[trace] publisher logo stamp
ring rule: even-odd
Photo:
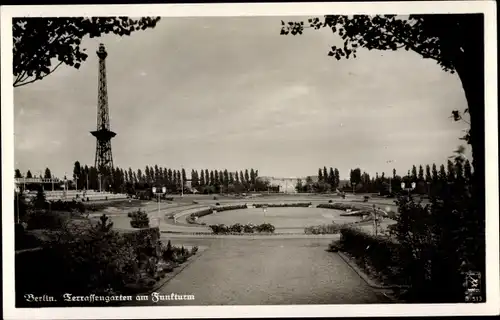
[[[482,289],[481,282],[482,280],[481,273],[479,272],[470,271],[465,274],[465,290],[466,288],[465,297],[465,301],[468,302],[481,302],[482,300],[482,292],[481,287]]]

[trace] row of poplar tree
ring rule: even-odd
[[[413,165],[405,176],[398,175],[395,168],[392,171],[392,176],[387,177],[383,171],[380,176],[377,171],[375,177],[371,177],[367,172],[362,172],[360,168],[352,169],[350,171],[349,183],[340,186],[340,180],[338,168],[333,169],[331,166],[328,171],[326,166],[318,169],[318,178],[316,182],[311,177],[307,177],[305,181],[298,179],[296,187],[297,192],[333,192],[338,189],[345,191],[351,191],[371,193],[379,193],[402,192],[401,183],[405,182],[405,189],[411,188],[411,183],[415,182],[416,186],[411,192],[420,194],[431,193],[444,183],[451,183],[459,179],[471,180],[472,176],[472,167],[470,161],[461,159],[463,161],[456,161],[448,160],[446,165],[441,163],[438,170],[437,164],[425,165],[425,170],[423,165]]]
[[[268,187],[267,182],[258,179],[258,170],[248,169],[232,172],[226,170],[212,170],[204,169],[199,171],[193,169],[189,178],[190,184],[187,183],[188,179],[185,169],[178,170],[162,167],[157,165],[151,166],[146,166],[144,170],[139,169],[135,171],[130,168],[127,170],[119,167],[115,167],[110,170],[103,169],[99,170],[92,166],[82,166],[79,161],[75,161],[72,178],[76,183],[76,187],[80,190],[84,189],[93,190],[103,190],[124,193],[134,193],[137,191],[149,189],[154,186],[167,188],[167,192],[172,193],[180,192],[182,190],[187,191],[187,186],[190,185],[191,189],[195,189],[199,192],[205,193],[228,192],[265,191]],[[44,178],[51,178],[52,176],[50,169],[46,167]],[[16,168],[15,175],[16,178],[22,178],[20,171]],[[29,170],[26,174],[26,178],[33,178],[32,174]]]
[[[415,188],[409,191],[420,194],[431,194],[436,192],[446,183],[453,183],[458,180],[471,180],[473,171],[470,161],[462,158],[456,158],[455,161],[448,160],[446,164],[441,164],[438,169],[436,164],[422,166],[413,165],[404,177],[397,174],[396,169],[392,169],[392,177],[386,177],[384,172],[380,176],[377,172],[375,178],[370,178],[369,174],[365,172],[361,173],[359,167],[350,171],[350,185],[345,187],[345,189],[350,189],[354,188],[357,192],[376,192],[387,193],[390,189],[393,193],[402,191],[401,183],[405,182],[405,189],[410,189],[413,182],[415,183]]]

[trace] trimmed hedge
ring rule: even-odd
[[[196,217],[199,217],[197,218],[210,214],[212,214],[214,209],[210,208],[208,209],[203,209],[196,212],[192,213],[187,217],[186,216],[186,221],[190,224],[198,224],[202,225],[204,223],[199,223],[196,221]]]
[[[247,207],[246,203],[241,205],[232,205],[216,207],[215,210],[218,212],[228,211],[231,210],[246,209]]]
[[[236,205],[218,206],[211,208],[207,209],[203,209],[199,211],[190,214],[186,219],[186,221],[190,224],[197,224],[204,225],[204,223],[199,223],[196,221],[196,217],[200,217],[211,214],[215,211],[220,212],[232,210],[245,209],[247,208],[246,204],[242,204],[244,205]]]
[[[327,224],[316,226],[310,226],[305,228],[304,231],[305,234],[339,234],[342,227],[342,225],[333,223],[331,224]]]
[[[327,204],[319,204],[315,207],[319,208],[332,209],[346,211],[350,209],[351,210],[363,210],[368,208],[366,206],[363,206],[363,207],[352,204],[340,203],[329,203]]]
[[[404,285],[409,282],[402,272],[402,259],[405,254],[402,247],[391,238],[382,236],[376,236],[365,232],[356,228],[348,226],[343,226],[340,231],[341,235],[339,244],[340,250],[346,252],[355,259],[360,267],[366,270],[374,271],[383,281],[393,284]]]
[[[257,208],[268,207],[308,207],[312,205],[312,203],[310,202],[308,203],[279,203],[261,204],[255,204],[253,205]]]

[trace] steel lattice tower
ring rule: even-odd
[[[110,130],[109,109],[108,103],[107,86],[105,61],[107,54],[103,44],[100,44],[97,54],[99,58],[98,100],[97,113],[97,130],[90,132],[96,139],[95,168],[101,172],[105,171],[109,173],[113,166],[113,162],[111,146],[111,139],[116,136],[116,133]]]

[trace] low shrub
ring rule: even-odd
[[[334,200],[329,200],[328,203],[332,203],[333,201]]]
[[[237,223],[231,226],[230,227],[230,232],[235,233],[241,233],[243,230],[243,226],[241,224]]]
[[[340,248],[340,246],[339,241],[334,241],[328,245],[328,250],[326,251],[333,252],[338,252]]]
[[[173,253],[174,255],[174,250],[171,244],[171,241],[169,240],[166,246],[162,247],[162,257],[164,260],[165,261],[172,261]]]
[[[191,250],[191,255],[195,255],[198,251],[198,246],[193,246]]]
[[[328,224],[315,226],[309,226],[304,229],[304,233],[307,234],[339,234],[342,227],[342,225],[333,223],[332,224]]]
[[[209,225],[209,227],[215,235],[216,234],[225,234],[229,233],[230,228],[227,226],[223,224],[220,224],[216,225]]]
[[[139,209],[139,210],[133,213],[132,214],[130,223],[133,228],[148,228],[149,226],[149,218],[146,212],[143,211]]]
[[[262,233],[274,233],[275,229],[276,228],[272,225],[273,224],[266,223],[256,226],[256,228],[257,232]]]
[[[368,202],[368,201],[370,198],[370,196],[364,196],[363,198],[363,202]]]
[[[246,224],[244,225],[243,226],[243,232],[246,233],[254,233],[256,228],[253,224]]]

